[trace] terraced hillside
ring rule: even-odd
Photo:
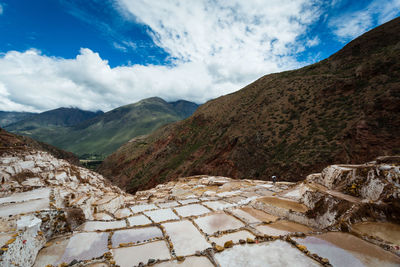
[[[0,266],[35,266],[113,267],[150,266],[162,267],[171,266],[233,267],[284,266],[400,266],[400,215],[398,207],[400,192],[398,185],[400,181],[400,157],[382,158],[364,165],[336,165],[327,167],[322,173],[310,175],[304,182],[298,183],[251,180],[237,180],[225,177],[207,176],[183,177],[178,180],[165,183],[146,191],[139,191],[134,195],[127,194],[98,174],[56,158],[47,153],[28,148],[21,149],[9,148],[0,152]]]
[[[278,175],[280,180],[294,181],[303,180],[306,174],[320,171],[325,166],[336,162],[357,163],[372,160],[375,156],[400,153],[400,34],[400,17],[366,33],[348,44],[341,50],[325,60],[297,70],[267,75],[235,93],[212,100],[203,105],[188,119],[162,128],[139,142],[127,143],[105,160],[100,168],[100,172],[121,187],[133,192],[182,176],[202,174],[221,175],[236,178],[270,179],[271,175]]]

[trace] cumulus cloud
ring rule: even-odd
[[[272,0],[267,2],[258,0],[220,0],[216,1],[202,0],[168,1],[118,0],[119,8],[128,18],[147,25],[154,42],[170,54],[169,65],[142,65],[122,66],[111,68],[106,60],[102,59],[99,54],[89,49],[82,49],[75,59],[66,59],[46,56],[33,49],[24,52],[10,51],[0,57],[0,89],[0,110],[18,110],[41,111],[62,106],[76,106],[80,108],[93,110],[100,109],[106,111],[118,106],[134,102],[147,97],[158,96],[168,100],[185,99],[201,103],[212,98],[235,91],[265,74],[299,67],[302,63],[295,61],[296,53],[319,42],[318,37],[303,38],[307,31],[307,27],[320,16],[318,8],[312,0]],[[130,44],[122,41],[113,45],[119,49],[135,48]]]
[[[101,59],[99,54],[87,49],[81,49],[80,53],[75,59],[67,59],[45,56],[38,51],[32,49],[24,52],[10,51],[0,58],[0,110],[19,111],[42,111],[63,106],[76,106],[83,109],[94,110],[100,109],[107,110],[145,98],[155,96],[159,96],[167,100],[174,100],[179,98],[190,99],[197,102],[202,102],[208,97],[212,98],[229,92],[236,84],[229,81],[219,83],[220,87],[215,92],[206,86],[211,86],[212,80],[206,67],[188,62],[177,66],[160,66],[150,65],[146,66],[136,65],[111,68],[106,60]]]
[[[377,25],[382,24],[394,18],[399,14],[400,6],[400,0],[389,0],[387,1],[373,0],[366,8],[345,14],[334,18],[329,22],[330,26],[333,30],[333,32],[340,40],[344,42],[355,38]]]

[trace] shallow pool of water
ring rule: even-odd
[[[162,232],[161,231],[158,227],[143,227],[145,228],[129,229],[115,231],[112,237],[112,243],[113,247],[117,247],[122,243],[129,243],[146,242],[151,240],[155,238],[162,238],[163,236]]]
[[[354,267],[363,266],[400,266],[400,258],[389,252],[379,247],[350,234],[338,232],[331,232],[319,235],[311,236],[304,238],[295,238],[296,241],[301,244],[306,246],[311,253],[315,253],[322,257],[327,258],[333,266],[350,266]]]
[[[352,230],[360,234],[365,234],[365,235],[377,237],[384,240],[389,242],[400,246],[400,225],[384,222],[361,222],[363,223],[359,223],[352,225]]]
[[[264,234],[272,236],[276,236],[285,235],[296,232],[301,232],[306,233],[312,231],[312,229],[306,226],[296,223],[288,221],[282,220],[266,225],[260,225],[255,227],[257,230]]]
[[[214,213],[214,214],[199,218],[195,219],[195,223],[199,226],[202,231],[210,235],[211,235],[218,231],[234,230],[243,227],[244,225],[242,222],[232,216],[226,214],[222,212],[218,213]]]

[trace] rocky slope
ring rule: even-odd
[[[0,153],[11,150],[20,150],[31,149],[48,152],[56,158],[63,159],[67,161],[72,164],[79,165],[79,160],[77,156],[70,152],[64,151],[48,144],[40,142],[28,137],[16,135],[8,132],[1,128],[0,129]]]
[[[160,129],[143,140],[127,143],[105,160],[100,169],[101,173],[123,188],[133,192],[182,176],[201,174],[221,175],[236,178],[270,179],[271,175],[278,175],[282,180],[295,181],[303,179],[308,173],[321,171],[324,166],[337,162],[352,163],[359,163],[371,160],[380,155],[395,154],[400,153],[400,37],[400,17],[364,34],[346,45],[343,49],[321,62],[300,69],[265,76],[235,93],[212,100],[203,105],[188,119]]]
[[[188,177],[162,184],[149,190],[130,195],[111,185],[102,176],[53,157],[49,154],[28,148],[22,149],[8,149],[0,153],[0,266],[89,266],[93,267],[170,266],[260,266],[264,265],[283,266],[394,266],[400,265],[400,220],[398,204],[400,200],[400,157],[387,157],[362,165],[335,165],[327,167],[322,173],[309,175],[305,181],[299,183],[281,182],[275,183],[258,180],[237,180],[225,177],[205,176]]]
[[[115,151],[120,146],[124,143],[137,136],[147,134],[163,125],[183,119],[191,115],[199,105],[184,100],[168,103],[160,98],[150,98],[135,103],[117,108],[105,113],[97,113],[91,112],[92,116],[85,119],[81,116],[66,116],[64,109],[60,109],[36,115],[34,120],[21,121],[6,127],[7,130],[20,134],[26,135],[41,141],[45,142],[76,154],[83,158],[96,158],[101,159]],[[69,113],[73,111],[78,112],[85,112],[75,109],[70,109]]]

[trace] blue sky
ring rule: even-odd
[[[33,48],[40,50],[45,55],[67,58],[75,58],[81,47],[89,48],[94,51],[99,52],[103,59],[107,59],[112,67],[119,65],[134,63],[139,64],[165,64],[167,53],[161,48],[156,46],[147,32],[148,28],[144,25],[125,20],[116,8],[115,2],[111,1],[82,0],[78,1],[40,0],[11,0],[3,3],[3,14],[0,18],[0,35],[2,40],[0,44],[0,51],[4,53],[10,50],[24,51]]]
[[[118,0],[0,0],[0,110],[17,111],[42,111],[63,106],[76,106],[80,108],[94,110],[101,109],[105,111],[152,96],[160,96],[167,100],[185,99],[199,103],[237,90],[265,74],[296,68],[324,59],[361,34],[400,15],[400,0],[375,0],[363,1],[335,0],[331,1],[309,0],[229,0],[172,0],[166,1]]]

